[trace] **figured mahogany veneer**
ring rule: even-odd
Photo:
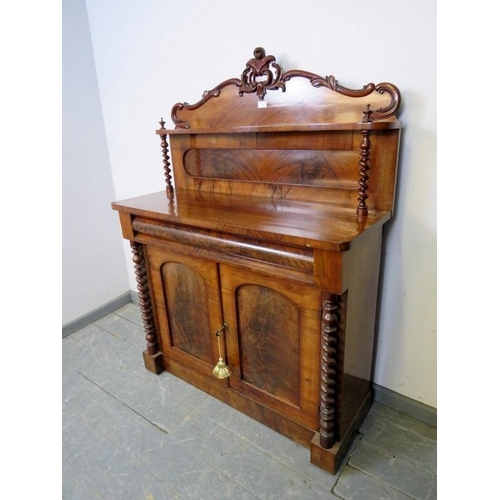
[[[372,84],[353,90],[340,85],[333,76],[323,77],[307,71],[285,70],[262,48],[257,48],[239,78],[232,78],[205,92],[196,104],[179,103],[172,106],[173,129],[166,129],[162,118],[159,130],[166,190],[111,204],[119,213],[123,236],[131,241],[147,344],[144,354],[145,367],[156,374],[165,369],[303,445],[311,448],[311,462],[335,473],[370,405],[372,359],[383,226],[392,216],[401,124],[394,116],[402,100],[398,88],[389,83]],[[220,356],[215,332],[227,324],[220,339],[222,355],[233,373],[227,379],[217,379],[211,373]]]

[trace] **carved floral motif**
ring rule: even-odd
[[[254,51],[254,58],[248,61],[245,69],[242,74],[241,83],[240,96],[246,93],[257,93],[260,100],[263,100],[267,90],[275,90],[280,89],[285,92],[286,88],[283,78],[283,74],[281,66],[277,64],[274,55],[266,56],[265,48],[257,47]]]

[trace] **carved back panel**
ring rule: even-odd
[[[263,48],[257,47],[240,78],[228,79],[205,93],[196,104],[178,103],[173,106],[171,115],[176,129],[165,130],[163,119],[157,133],[161,136],[168,189],[170,189],[170,167],[165,138],[170,136],[175,187],[183,189],[276,198],[326,201],[342,206],[358,208],[358,214],[366,215],[368,207],[377,210],[392,210],[399,140],[401,124],[394,115],[400,104],[400,91],[391,83],[369,84],[355,91],[341,86],[333,76],[324,77],[302,70],[283,71],[273,56],[267,56]]]

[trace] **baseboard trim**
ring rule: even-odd
[[[139,300],[138,293],[139,292],[131,290],[133,291],[130,291],[131,296],[131,300],[136,303],[139,303]]]
[[[123,294],[109,302],[86,314],[62,326],[62,339],[81,329],[121,307],[129,303],[133,300],[132,294],[135,293],[130,291]]]
[[[437,428],[437,409],[419,402],[376,384],[373,384],[374,394],[374,400],[395,410],[399,411],[427,424]]]

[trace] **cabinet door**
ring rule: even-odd
[[[160,343],[162,352],[167,356],[166,362],[172,359],[212,377],[212,371],[218,360],[218,351],[215,331],[223,325],[220,301],[220,290],[217,263],[200,258],[188,256],[153,247],[148,247],[148,255],[157,321],[160,332]],[[224,348],[224,342],[220,347]]]
[[[318,425],[320,345],[321,319],[320,315],[321,295],[319,291],[310,286],[269,276],[248,270],[244,270],[221,264],[220,271],[224,317],[228,327],[225,331],[228,363],[233,372],[229,380],[230,387],[287,417],[316,430]]]

